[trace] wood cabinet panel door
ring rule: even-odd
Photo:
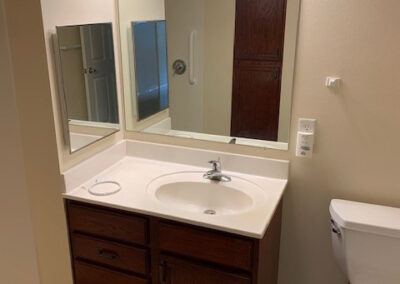
[[[161,257],[160,284],[234,284],[251,284],[250,278],[248,277],[224,271],[193,263],[173,257],[163,256]]]
[[[281,61],[283,51],[283,47],[286,13],[286,0],[237,0],[236,5],[235,60],[256,60]]]
[[[189,228],[178,225],[160,222],[158,232],[160,249],[172,253],[194,258],[205,261],[243,270],[251,270],[252,262],[253,242],[248,239],[242,238],[232,235],[222,234],[219,232],[213,232],[196,228]]]
[[[234,84],[232,106],[231,132],[231,136],[265,140],[272,141],[277,141],[278,137],[279,114],[280,102],[280,82],[281,70],[278,64],[246,62],[235,62]]]

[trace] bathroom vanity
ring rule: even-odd
[[[86,9],[76,10],[77,20],[63,21],[64,11],[53,9],[44,14],[45,22],[55,22],[44,33],[52,37],[54,54],[49,69],[58,74],[60,109],[53,112],[62,114],[56,121],[63,121],[64,146],[59,152],[72,162],[75,158],[63,152],[68,148],[71,154],[88,147],[92,149],[81,157],[87,157],[97,149],[93,144],[119,131],[121,120],[126,132],[104,143],[110,147],[63,173],[65,206],[69,232],[71,255],[75,284],[165,283],[172,284],[277,284],[282,201],[288,178],[289,162],[228,153],[126,140],[111,147],[112,141],[132,137],[126,133],[132,131],[190,139],[207,140],[227,145],[226,152],[237,145],[288,150],[293,77],[299,5],[299,0],[247,1],[177,0],[144,1],[118,0],[107,16],[103,15],[103,4],[91,5],[90,14]],[[124,107],[125,118],[120,114]]]
[[[75,283],[95,283],[100,284],[113,283],[117,284],[122,283],[140,284],[151,283],[172,283],[177,284],[200,283],[215,284],[219,283],[240,284],[260,283],[264,284],[277,283],[281,221],[281,203],[277,209],[265,235],[262,239],[251,238],[172,221],[165,219],[92,205],[86,203],[71,201],[66,201]]]
[[[216,283],[239,284],[254,283],[270,284],[277,283],[281,224],[282,198],[287,182],[289,162],[226,153],[132,141],[126,140],[96,155],[64,173],[65,191],[64,195],[69,232],[72,265],[76,284],[136,283],[211,284]],[[208,170],[207,161],[221,158],[222,172],[231,178],[230,182],[217,182],[203,177]],[[90,190],[100,183],[105,190],[109,181],[110,186],[119,185],[121,189],[110,195],[93,195]]]

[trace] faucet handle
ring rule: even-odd
[[[208,162],[212,165],[212,170],[215,171],[220,172],[221,170],[221,162],[219,157],[218,160],[212,160]]]

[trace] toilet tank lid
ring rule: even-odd
[[[342,228],[372,233],[400,238],[400,209],[398,208],[363,203],[336,199],[331,201],[330,208],[329,208],[332,219]]]

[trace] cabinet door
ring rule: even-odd
[[[280,100],[280,91],[281,87],[280,80],[281,72],[279,63],[248,62],[244,61],[239,62],[235,61],[234,75],[232,109],[231,132],[231,136],[266,140],[273,141],[277,141],[278,135]]]
[[[251,270],[252,266],[253,246],[253,242],[249,239],[213,231],[190,227],[164,222],[160,222],[158,230],[159,246],[161,250],[178,255],[197,259],[202,261],[214,263],[243,270]]]
[[[236,0],[236,19],[235,52],[235,59],[240,60],[256,60],[281,61],[283,48],[284,35],[286,12],[286,0]]]
[[[250,284],[251,282],[249,277],[229,272],[193,263],[173,257],[163,256],[160,259],[160,284],[235,284]]]

